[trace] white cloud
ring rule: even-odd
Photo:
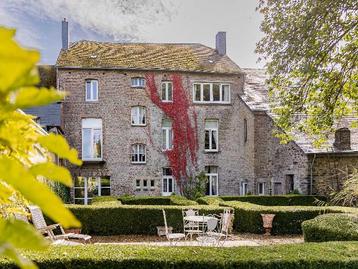
[[[95,0],[4,0],[13,11],[20,10],[38,18],[48,19],[60,21],[65,17],[70,21],[85,29],[92,30],[102,35],[111,36],[114,40],[129,39],[139,39],[146,32],[148,28],[154,24],[162,22],[168,19],[175,9],[175,5],[173,0],[102,0],[101,1]]]

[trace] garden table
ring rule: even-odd
[[[204,231],[205,233],[208,220],[212,219],[216,219],[215,217],[209,216],[201,216],[198,215],[194,216],[188,216],[184,217],[184,220],[192,223],[196,223],[200,228],[199,228],[203,233]]]

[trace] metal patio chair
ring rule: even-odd
[[[163,217],[164,221],[165,233],[166,237],[170,244],[170,245],[174,245],[179,241],[182,239],[185,239],[185,234],[183,233],[169,233],[167,222],[166,215],[166,213],[164,209],[162,209]]]

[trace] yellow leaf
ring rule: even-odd
[[[41,175],[51,180],[55,180],[62,183],[67,186],[71,187],[72,185],[72,178],[70,173],[66,168],[62,167],[59,166],[51,162],[46,162],[48,163],[42,163],[36,164],[30,167],[30,172],[35,176]]]
[[[81,165],[82,161],[78,159],[77,151],[74,149],[70,149],[70,148],[66,140],[60,135],[56,135],[51,133],[51,134],[39,138],[38,141],[42,146],[46,148],[50,151],[56,154],[61,158],[67,159],[68,160],[72,163],[77,165]]]
[[[49,187],[36,180],[32,174],[28,171],[17,161],[5,156],[0,156],[0,178],[15,188],[29,201],[41,207],[45,214],[53,220],[60,223],[65,227],[80,227],[80,222],[75,217],[62,203],[61,199],[50,190]]]
[[[12,245],[8,243],[0,242],[0,255],[1,255],[8,258],[13,260],[20,268],[25,269],[37,269],[37,266],[32,262],[28,259],[19,254]]]
[[[31,87],[23,87],[25,88],[21,88],[16,92],[16,96],[15,99],[13,103],[13,108],[17,109],[18,108],[22,109],[32,107],[45,105],[51,103],[62,100],[64,96],[63,92],[56,91],[55,89],[51,89]]]

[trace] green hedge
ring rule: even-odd
[[[119,200],[117,196],[99,196],[92,198],[92,205],[120,205],[122,204],[120,200]]]
[[[239,232],[258,233],[263,233],[262,220],[261,214],[264,213],[274,214],[276,215],[274,219],[272,233],[275,234],[301,234],[302,230],[301,226],[302,222],[314,218],[319,215],[327,213],[332,213],[357,212],[358,209],[341,207],[329,207],[307,206],[263,206],[244,202],[233,201],[220,204],[235,208],[234,230]]]
[[[215,196],[203,196],[205,197],[201,197],[196,200],[196,201],[198,204],[209,205],[219,205],[225,201],[219,197]]]
[[[302,195],[275,195],[271,196],[265,195],[267,196],[253,195],[247,195],[245,196],[220,196],[221,199],[225,201],[236,201],[247,202],[260,205],[271,206],[314,206],[316,205],[316,201],[319,200],[323,201],[326,199],[322,196]]]
[[[107,205],[92,205],[88,206],[78,205],[68,205],[68,207],[81,222],[82,224],[82,232],[94,235],[109,235],[132,234],[137,234],[152,235],[156,234],[156,226],[164,226],[162,211],[162,209],[165,209],[167,216],[168,225],[173,227],[175,231],[182,231],[183,229],[182,209],[189,208],[184,206],[171,206],[129,205],[115,206]],[[200,214],[217,214],[223,211],[223,207],[205,206],[200,206],[190,206],[190,208],[195,208],[199,209]]]
[[[357,215],[341,214],[325,214],[317,217],[311,220],[308,220],[302,223],[302,227],[304,238],[306,242],[313,242],[336,241],[354,241],[358,240],[358,219]]]
[[[123,204],[134,205],[197,205],[198,203],[194,201],[189,200],[184,197],[176,195],[171,195],[173,196],[119,196],[118,198]]]
[[[220,268],[275,269],[279,268],[292,269],[347,269],[358,268],[358,242],[330,242],[328,243],[311,243],[269,246],[224,248],[196,247],[166,247],[103,245],[90,245],[74,247],[52,247],[44,252],[27,252],[26,255],[37,263],[41,269],[62,269],[66,268],[81,269],[115,269],[150,269],[169,269],[209,269]],[[14,264],[4,259],[0,259],[0,268],[11,269],[17,268]]]

